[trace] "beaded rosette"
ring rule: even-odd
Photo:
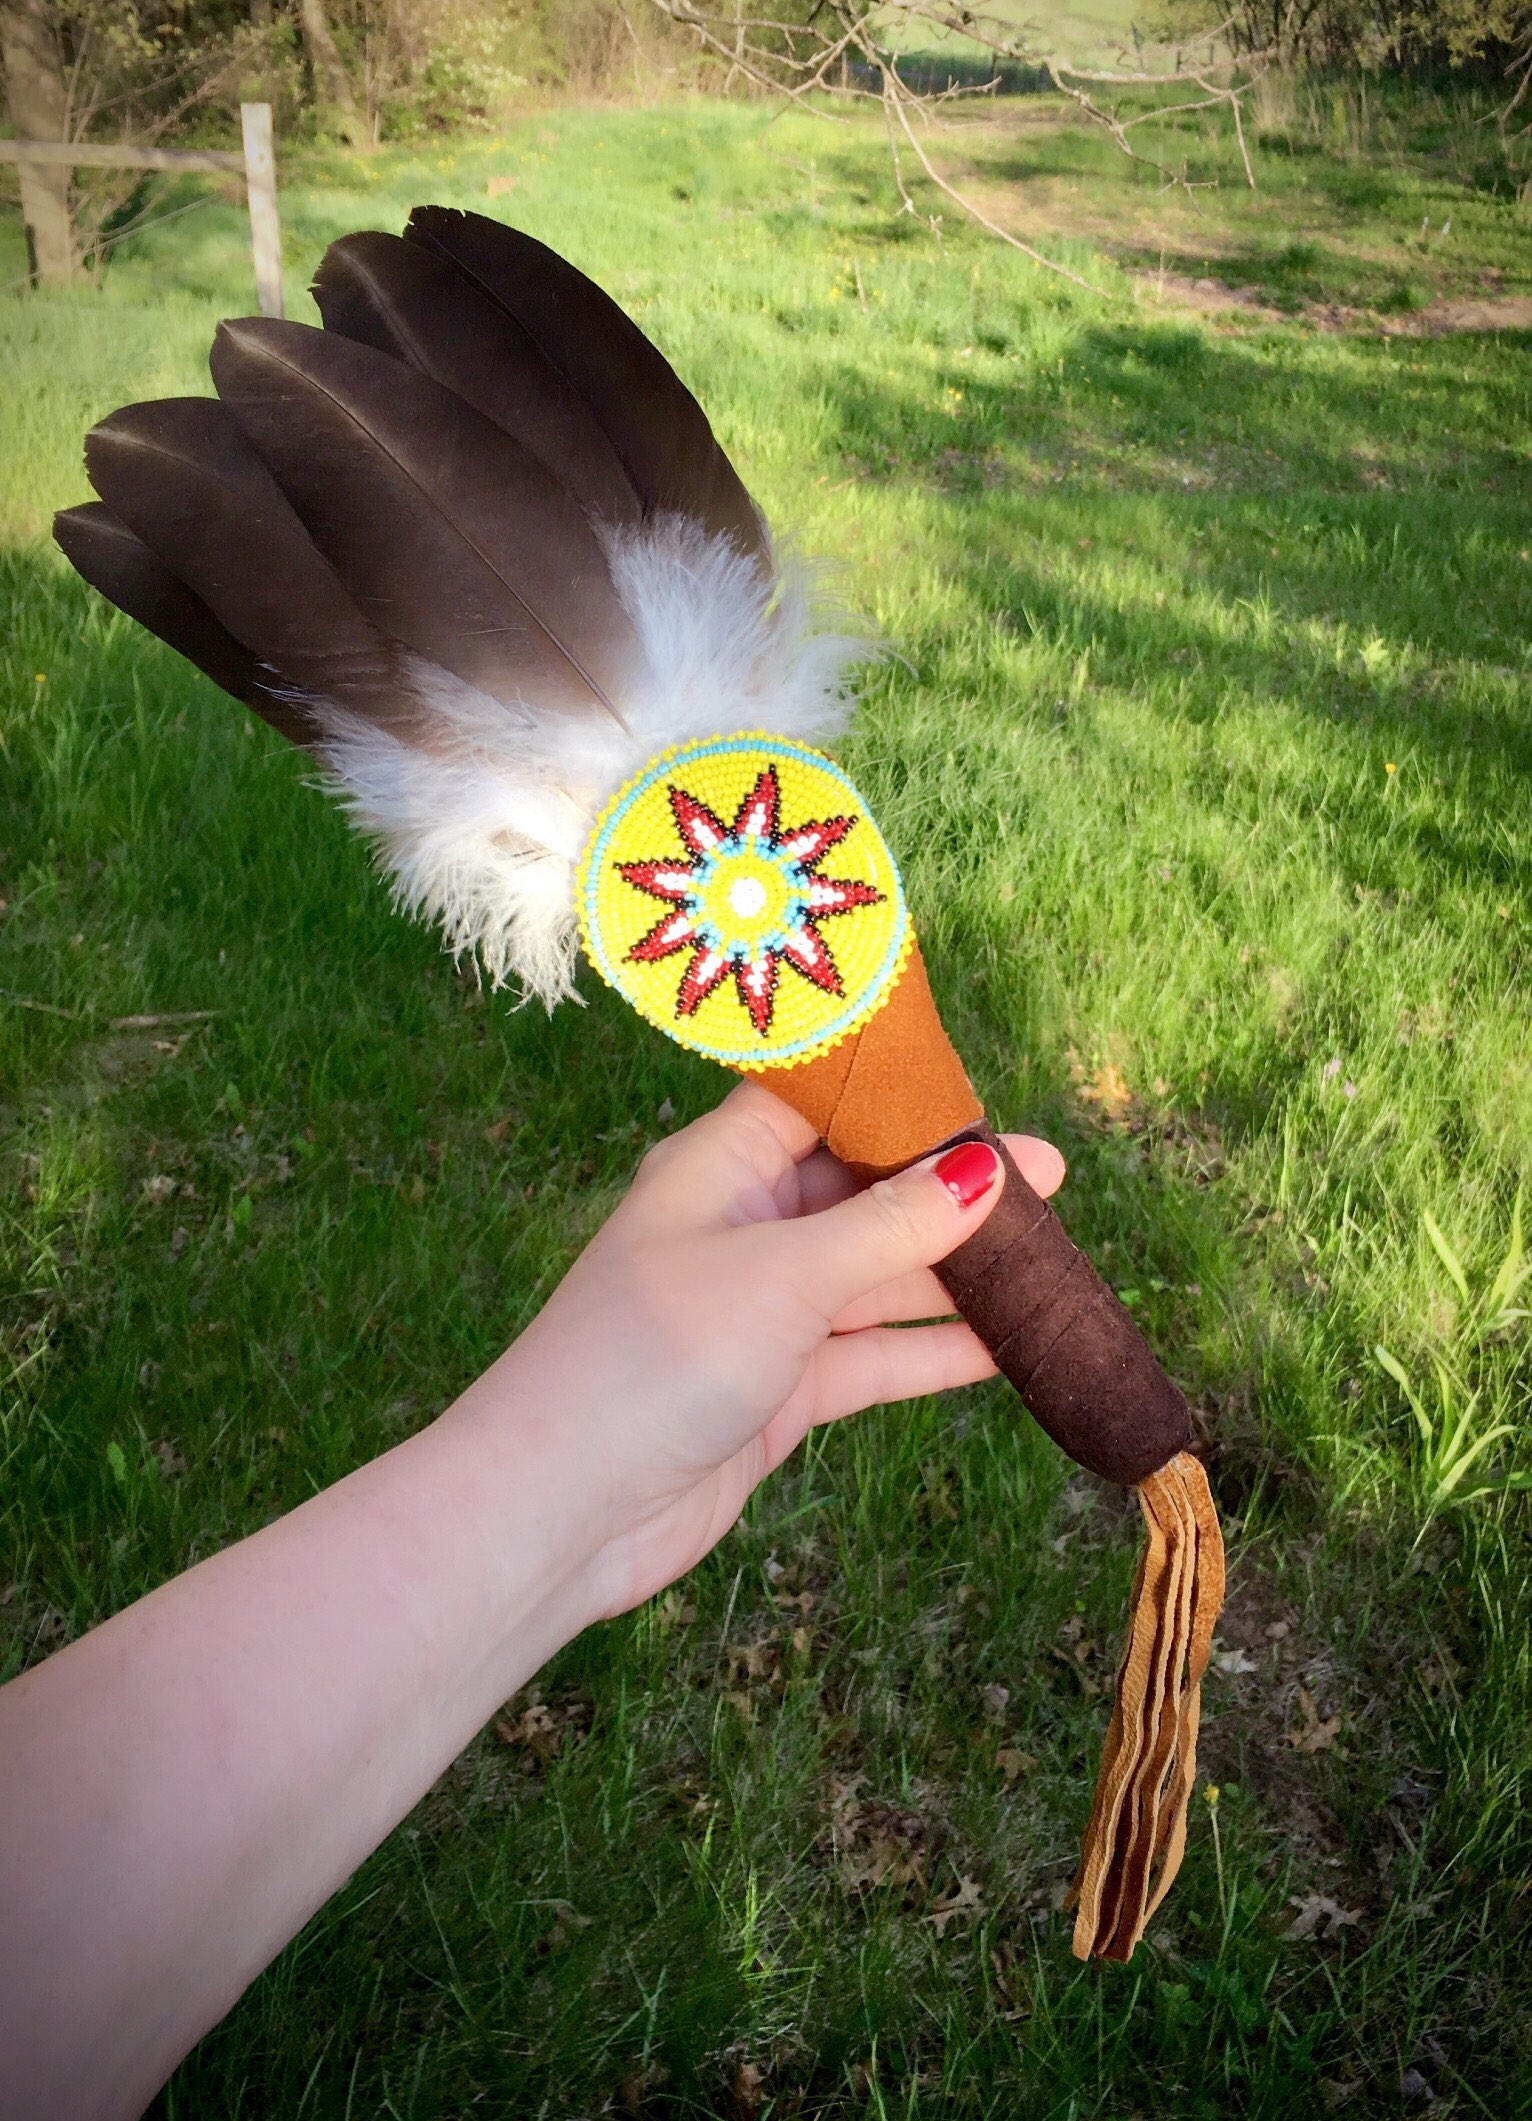
[[[756,734],[715,738],[661,754],[621,789],[597,822],[577,884],[582,941],[595,968],[640,1014],[682,1044],[728,1065],[787,1066],[818,1057],[860,1028],[887,998],[911,949],[912,931],[897,866],[863,799],[840,767],[812,748]]]

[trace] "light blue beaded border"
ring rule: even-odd
[[[863,817],[872,823],[869,806],[844,771],[822,751],[760,732],[744,732],[672,748],[658,756],[612,798],[582,861],[580,876],[580,927],[585,952],[603,981],[628,998],[601,940],[597,918],[596,896],[610,838],[630,805],[658,779],[673,775],[684,760],[750,751],[794,758],[829,774],[843,788]],[[777,1047],[748,1046],[726,1047],[705,1043],[669,1026],[656,1026],[683,1046],[725,1064],[771,1067],[819,1055],[859,1028],[891,990],[913,938],[899,867],[885,841],[884,848],[894,882],[897,921],[888,950],[878,969],[834,1020],[814,1035]]]

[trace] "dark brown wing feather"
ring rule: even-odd
[[[600,288],[551,250],[527,235],[475,214],[429,205],[413,210],[405,240],[448,261],[464,279],[511,318],[584,401],[626,467],[646,513],[671,509],[693,517],[769,566],[769,545],[762,518],[717,441],[699,405],[647,337]]]
[[[227,632],[206,607],[104,504],[97,502],[58,512],[54,520],[54,537],[77,572],[112,603],[185,657],[222,689],[251,708],[294,744],[308,744],[317,733],[309,713],[280,695],[283,679]]]
[[[571,385],[505,310],[479,291],[443,257],[399,237],[368,230],[339,239],[326,253],[311,289],[327,330],[376,348],[439,382],[533,454],[594,519],[613,524],[636,524],[643,514],[638,495],[610,440]]]
[[[300,691],[323,695],[387,721],[409,716],[401,698],[397,651],[361,614],[227,411],[214,399],[186,398],[123,407],[87,436],[86,463],[93,485],[109,509],[198,600],[237,643]]]
[[[588,712],[598,705],[620,719],[614,699],[641,660],[637,638],[617,598],[599,541],[579,505],[530,453],[440,385],[369,346],[298,324],[251,318],[220,326],[210,360],[223,399],[362,611],[389,635],[510,706],[530,697],[540,711]]]

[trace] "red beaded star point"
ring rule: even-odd
[[[630,962],[656,962],[689,948],[691,955],[678,986],[676,1016],[689,1018],[718,986],[732,974],[740,1001],[760,1037],[769,1033],[781,966],[786,964],[823,993],[843,995],[841,974],[818,922],[882,901],[884,894],[864,881],[821,876],[817,867],[859,820],[853,815],[808,821],[783,830],[780,825],[781,794],[776,769],[768,765],[727,825],[702,801],[678,784],[668,787],[671,812],[687,858],[665,857],[618,864],[621,876],[634,888],[667,904],[670,910],[626,953]]]

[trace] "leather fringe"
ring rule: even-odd
[[[1184,1854],[1188,1804],[1194,1781],[1201,1684],[1224,1591],[1224,1551],[1218,1520],[1202,1464],[1184,1451],[1142,1482],[1137,1490],[1149,1537],[1138,1567],[1116,1698],[1077,1876],[1068,1902],[1078,1907],[1072,1948],[1077,1957],[1128,1961],[1175,1876]]]

